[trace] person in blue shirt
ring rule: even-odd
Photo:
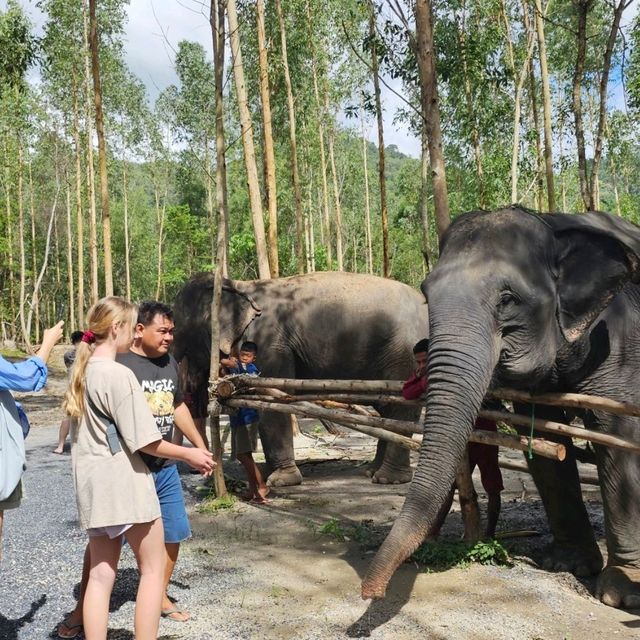
[[[257,450],[258,428],[258,413],[255,409],[242,407],[235,414],[230,416],[230,421],[232,436],[232,457],[238,460],[243,466],[247,475],[248,483],[248,491],[244,498],[252,502],[263,504],[267,502],[267,497],[269,490],[252,455]],[[259,370],[255,363],[258,348],[255,342],[245,341],[241,345],[238,357],[231,356],[220,361],[222,366],[226,368],[228,374],[240,374],[259,375]]]
[[[48,371],[46,363],[53,347],[62,338],[64,321],[60,321],[54,326],[44,331],[42,343],[36,355],[19,362],[13,363],[6,360],[0,356],[0,403],[13,420],[3,420],[0,424],[0,428],[8,430],[14,427],[14,432],[7,434],[18,447],[22,470],[25,462],[23,437],[15,402],[10,392],[14,391],[25,392],[36,392],[41,390],[47,381]],[[12,486],[0,486],[0,494],[6,496],[0,503],[0,561],[2,557],[2,535],[4,511],[17,508],[21,504],[22,494],[21,469],[18,474],[9,475],[1,474],[0,483],[10,482]],[[16,424],[18,428],[18,437],[15,432]]]

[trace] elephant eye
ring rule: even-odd
[[[499,301],[498,306],[503,308],[512,305],[518,304],[519,300],[517,296],[512,292],[508,291],[505,291],[501,293]]]

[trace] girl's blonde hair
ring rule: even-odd
[[[96,346],[104,342],[109,336],[112,325],[129,324],[132,330],[137,320],[137,306],[119,297],[111,296],[100,299],[89,311],[86,318],[87,329],[84,333],[91,332],[95,338],[95,342],[88,343],[84,337],[76,349],[76,357],[71,372],[69,385],[63,401],[63,409],[69,416],[80,417],[84,409],[85,383],[85,374],[88,361]]]

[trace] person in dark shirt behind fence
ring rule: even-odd
[[[476,443],[469,443],[468,447],[469,463],[471,472],[478,466],[483,487],[488,496],[487,517],[485,535],[488,539],[494,537],[501,507],[501,492],[504,488],[502,476],[498,463],[498,448],[494,446]],[[413,347],[414,359],[416,367],[410,378],[403,385],[402,394],[404,398],[410,400],[419,398],[426,392],[428,384],[427,375],[427,360],[429,343],[428,339],[422,339]],[[436,536],[451,506],[453,499],[453,488],[447,502],[440,511],[439,521],[431,533],[431,538]],[[497,432],[497,426],[495,421],[482,418],[477,418],[474,428],[486,431]],[[495,408],[489,407],[486,400],[482,408]]]

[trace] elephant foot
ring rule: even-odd
[[[277,468],[268,476],[267,483],[268,487],[279,487],[301,485],[303,476],[297,466],[294,463],[293,465]]]
[[[371,474],[372,482],[380,484],[401,484],[410,482],[413,474],[411,467],[394,467],[383,463],[382,466]]]
[[[600,575],[597,581],[595,594],[598,599],[606,605],[618,608],[635,609],[640,607],[640,568],[636,567],[622,566],[607,566]]]
[[[569,572],[578,577],[586,577],[598,574],[602,570],[603,564],[602,556],[597,546],[593,547],[567,547],[555,545],[546,554],[542,563],[542,568],[546,570],[558,572]]]

